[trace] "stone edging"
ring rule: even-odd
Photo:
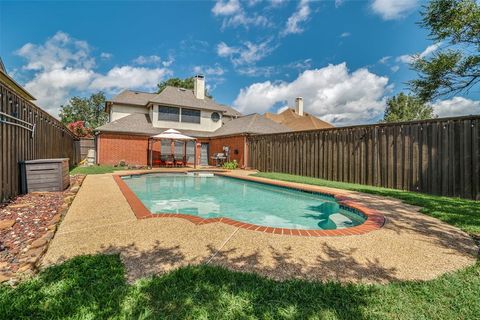
[[[314,186],[305,185],[297,186],[293,186],[287,182],[246,176],[233,176],[223,173],[215,173],[215,174],[228,177],[285,187],[287,188],[316,193],[320,193],[334,197],[341,205],[358,210],[368,218],[363,224],[349,228],[333,230],[310,230],[296,229],[278,228],[262,226],[246,223],[223,217],[219,218],[203,218],[187,214],[158,213],[152,214],[143,204],[134,193],[126,184],[121,177],[130,175],[131,174],[114,175],[113,177],[130,206],[137,219],[160,218],[167,218],[172,217],[185,219],[197,225],[220,222],[240,228],[249,230],[283,235],[304,236],[340,236],[361,235],[381,228],[385,224],[385,219],[383,215],[375,210],[364,206],[357,201],[345,196],[339,194],[318,192]]]

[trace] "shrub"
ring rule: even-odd
[[[238,164],[236,160],[232,160],[234,161],[226,162],[223,164],[223,168],[226,169],[233,170],[238,168]]]

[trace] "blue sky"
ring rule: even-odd
[[[200,73],[205,74],[210,91],[219,102],[232,105],[244,113],[275,111],[292,104],[296,96],[304,96],[306,111],[339,125],[371,123],[382,117],[386,98],[406,88],[405,82],[415,77],[408,64],[410,54],[432,54],[439,46],[427,39],[427,32],[416,24],[420,19],[419,10],[422,2],[418,0],[322,1],[253,1],[224,0],[220,1],[166,1],[130,2],[126,1],[80,2],[0,2],[0,54],[10,74],[37,97],[39,105],[56,116],[59,107],[73,95],[86,95],[102,89],[109,97],[126,88],[153,91],[158,82],[171,76],[185,77]],[[461,114],[480,113],[479,88],[462,97],[449,97],[434,103],[435,110],[442,116]]]

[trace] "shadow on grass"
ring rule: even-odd
[[[22,283],[16,288],[0,285],[0,318],[5,319],[190,319],[376,319],[473,319],[480,314],[480,302],[477,297],[480,287],[480,264],[429,282],[410,282],[376,285],[341,284],[337,282],[310,282],[299,280],[275,281],[251,273],[233,272],[218,266],[203,265],[182,267],[164,275],[145,278],[131,285],[127,284],[119,254],[105,255],[101,254],[93,256],[80,256],[45,270],[34,278]]]
[[[128,287],[124,278],[124,269],[118,256],[95,255],[78,257],[70,260],[60,265],[51,267],[40,273],[37,277],[22,283],[17,288],[12,288],[5,286],[0,286],[0,319],[53,319],[74,318],[91,319],[96,318],[103,319],[117,315],[128,291]]]

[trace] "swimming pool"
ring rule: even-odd
[[[277,186],[210,174],[191,175],[183,173],[160,173],[156,174],[127,175],[120,178],[142,203],[153,215],[158,214],[170,213],[196,216],[206,219],[225,217],[237,221],[265,227],[312,230],[328,230],[343,229],[357,226],[366,222],[366,216],[358,210],[341,205],[331,196],[301,191]]]

